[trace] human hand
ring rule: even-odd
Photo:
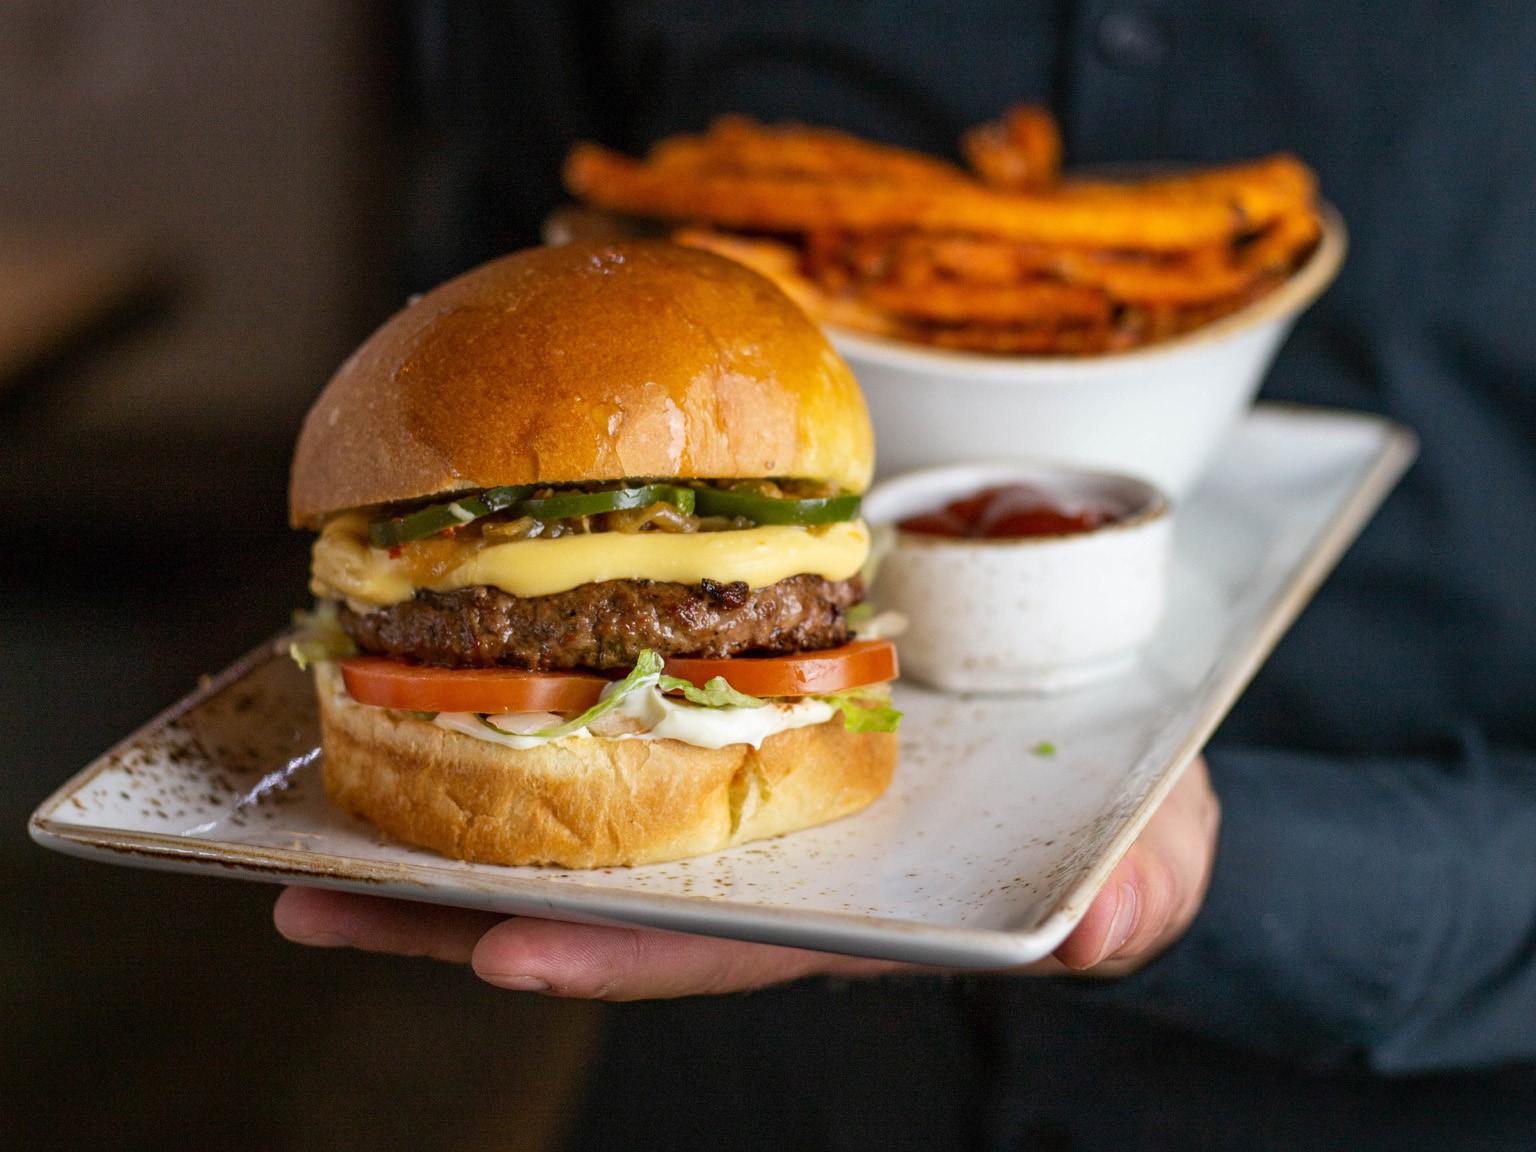
[[[273,917],[279,932],[292,941],[317,946],[342,946],[469,963],[481,978],[500,987],[581,998],[628,1000],[741,991],[819,974],[862,976],[918,969],[897,963],[640,928],[593,926],[480,912],[291,886],[278,898]],[[1016,971],[1046,974],[1075,972],[1112,977],[1131,973],[1157,956],[1186,930],[1203,901],[1218,839],[1219,809],[1203,758],[1196,758],[1118,865],[1075,929],[1050,958]]]

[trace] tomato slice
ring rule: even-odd
[[[596,703],[603,688],[612,681],[593,674],[527,671],[514,669],[451,669],[410,664],[380,657],[363,656],[341,660],[341,671],[348,693],[360,703],[409,711],[498,713],[540,711],[577,714]],[[718,675],[743,694],[768,697],[824,694],[894,680],[898,672],[895,648],[889,641],[856,641],[839,648],[772,657],[698,658],[674,657],[665,662],[666,673],[701,686]]]
[[[341,661],[342,678],[350,695],[360,703],[409,711],[498,713],[544,711],[563,713],[582,712],[597,702],[600,692],[610,681],[590,674],[534,672],[514,669],[451,669],[414,665],[378,657],[363,656]]]
[[[698,658],[675,657],[665,660],[665,672],[701,686],[714,677],[723,677],[730,686],[748,695],[774,697],[824,694],[889,681],[898,677],[896,649],[889,640],[856,641],[838,648],[767,657]]]

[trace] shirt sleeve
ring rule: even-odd
[[[1490,746],[1470,731],[1444,760],[1386,758],[1346,761],[1257,748],[1212,748],[1207,756],[1222,807],[1221,841],[1206,903],[1186,936],[1142,973],[1103,990],[1104,995],[1140,1012],[1224,1042],[1320,1066],[1363,1065],[1388,1075],[1477,1068],[1536,1058],[1536,757],[1525,751]]]

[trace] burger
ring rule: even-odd
[[[858,509],[873,466],[873,435],[858,384],[813,323],[769,281],[724,257],[655,241],[535,248],[488,263],[410,302],[345,362],[307,415],[293,461],[289,507],[294,526],[317,530],[311,576],[318,607],[292,651],[315,671],[327,796],[393,837],[465,861],[586,868],[679,859],[822,823],[864,809],[888,787],[898,755],[888,688],[897,671],[890,643],[854,637],[871,537]]]

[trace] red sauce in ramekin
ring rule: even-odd
[[[1058,496],[1032,485],[1015,484],[984,489],[970,496],[952,501],[941,510],[916,515],[900,521],[897,526],[904,531],[955,538],[981,539],[1043,537],[1086,533],[1122,519],[1127,515],[1127,509],[1114,502],[1102,499],[1064,501]]]

